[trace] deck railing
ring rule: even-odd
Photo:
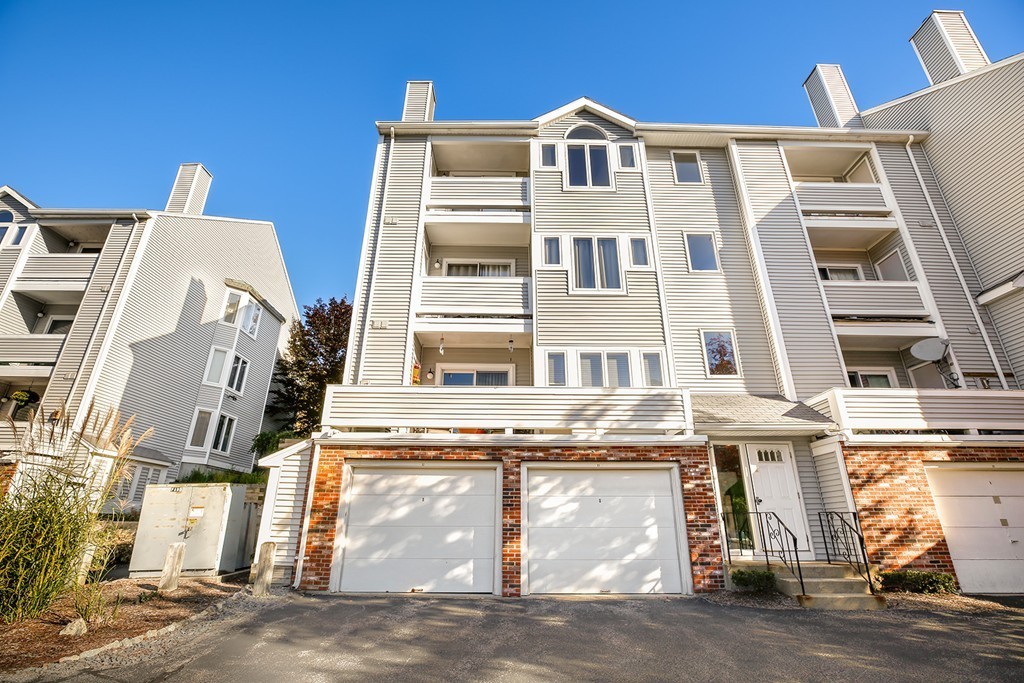
[[[830,312],[835,315],[910,317],[923,317],[929,312],[921,294],[919,283],[906,281],[827,281],[822,283],[825,291]]]
[[[427,314],[471,315],[476,314],[499,315],[522,315],[530,313],[530,278],[504,277],[438,277],[423,277],[418,313]]]
[[[803,182],[795,184],[797,197],[802,211],[806,213],[854,213],[885,214],[890,212],[881,185],[864,183],[826,183]]]
[[[98,254],[70,254],[35,254],[28,257],[19,276],[19,280],[78,280],[87,281],[91,276],[98,259]]]
[[[462,207],[525,207],[529,205],[529,182],[528,178],[492,177],[431,177],[428,206],[457,208]]]

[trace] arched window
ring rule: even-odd
[[[0,223],[14,223],[14,216],[12,212],[8,210],[2,210],[0,213]]]
[[[596,141],[567,145],[568,183],[569,187],[611,187],[611,182],[608,153],[607,138],[601,130],[589,125],[582,125],[571,129],[566,135],[567,140]]]

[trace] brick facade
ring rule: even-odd
[[[0,499],[5,497],[9,489],[11,483],[18,469],[18,461],[7,463],[0,463]]]
[[[956,574],[953,565],[925,471],[925,462],[1024,462],[1024,448],[992,447],[959,447],[955,448],[914,446],[897,447],[844,446],[843,452],[870,559],[885,569],[917,569]]]
[[[521,524],[521,466],[523,462],[602,462],[675,462],[679,464],[686,529],[695,592],[715,591],[724,588],[724,569],[709,455],[705,446],[657,446],[645,447],[615,446],[586,448],[566,447],[388,447],[325,445],[321,448],[314,486],[309,528],[304,552],[300,590],[328,590],[345,461],[354,459],[491,461],[502,463],[502,504],[501,595],[509,597],[521,596],[522,529]]]

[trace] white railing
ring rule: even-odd
[[[1024,430],[1024,391],[930,389],[836,388],[822,393],[806,401],[807,405],[835,421],[842,430],[867,432],[921,430]]]
[[[384,387],[328,385],[323,418],[323,426],[338,429],[379,428],[478,429],[560,429],[663,432],[680,433],[692,429],[692,412],[688,391],[678,389],[605,389],[526,387],[474,387],[470,388],[405,386]]]
[[[23,280],[88,280],[91,276],[98,259],[98,254],[36,254],[28,257],[19,277]]]
[[[431,177],[428,206],[435,207],[525,207],[529,205],[529,180],[525,178],[494,177],[490,178],[440,177]]]
[[[830,311],[834,315],[922,317],[928,314],[928,309],[921,294],[919,283],[908,281],[824,281],[823,285]]]
[[[62,334],[24,334],[22,335],[0,335],[0,363],[33,363],[49,365],[55,364],[65,340],[66,336]]]
[[[871,213],[887,213],[891,210],[885,199],[881,185],[864,183],[823,183],[802,182],[795,183],[796,193],[802,212]]]
[[[423,278],[418,312],[422,314],[455,315],[477,314],[496,315],[522,315],[530,313],[530,278],[504,277],[452,277],[436,276]]]

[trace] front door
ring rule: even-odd
[[[775,513],[796,537],[799,550],[809,550],[805,515],[800,497],[800,488],[792,452],[788,444],[775,444],[745,444],[745,451],[749,478],[752,511],[762,513],[770,512]],[[764,515],[758,515],[752,521],[756,526],[764,523]]]

